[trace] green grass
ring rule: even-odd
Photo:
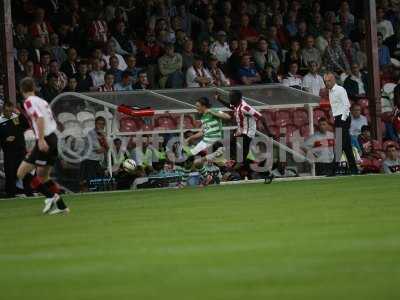
[[[171,190],[77,196],[70,196],[66,199],[73,212],[68,216],[41,216],[42,200],[0,201],[0,299],[58,299],[90,300],[117,299],[207,300],[288,299],[333,299],[337,300],[400,299],[400,176],[369,176],[316,181],[274,183],[268,186],[259,184],[212,187],[204,189]]]

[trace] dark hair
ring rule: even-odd
[[[242,100],[242,92],[238,90],[232,90],[229,97],[230,99],[230,104],[234,106],[238,106]]]
[[[204,97],[202,97],[198,99],[197,102],[201,104],[200,105],[204,106],[208,108],[212,107],[211,106],[211,103],[209,99],[210,98]]]
[[[42,51],[40,55],[42,57],[46,55],[51,56],[50,52],[46,51]]]
[[[323,122],[328,122],[328,119],[326,117],[322,117],[318,120],[318,124],[322,123]]]
[[[36,90],[36,85],[34,79],[30,77],[25,77],[27,78],[22,79],[19,86],[20,86],[20,90],[22,93],[35,92]]]
[[[370,126],[366,125],[363,125],[361,128],[361,132],[370,131],[371,129],[370,130]]]
[[[99,121],[104,121],[102,122],[106,123],[106,119],[102,116],[99,116],[95,118],[95,123],[97,123]]]
[[[397,150],[396,146],[394,145],[396,144],[391,143],[386,146],[386,151],[387,151],[392,148],[395,148]]]

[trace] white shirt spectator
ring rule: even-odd
[[[303,88],[304,88],[309,92],[315,95],[315,96],[319,96],[320,94],[320,90],[325,88],[325,85],[322,77],[318,74],[313,75],[315,74],[308,73],[303,79]]]
[[[300,75],[294,75],[290,73],[288,73],[288,75],[283,79],[282,84],[288,87],[300,87],[300,89],[303,85],[302,79]]]
[[[394,31],[393,26],[391,22],[387,20],[383,20],[377,24],[377,31],[381,33],[382,33],[383,37],[383,41],[384,40],[389,37],[393,35],[394,33]]]
[[[342,121],[348,120],[347,119],[350,113],[350,104],[346,90],[342,87],[336,84],[335,84],[333,88],[329,90],[329,97],[330,103],[332,110],[333,117],[337,116],[342,115],[341,120],[342,118]]]
[[[335,140],[333,132],[328,131],[324,133],[318,131],[311,136],[304,142],[303,147],[314,156],[315,162],[324,163],[329,163],[333,162],[334,158],[334,148]]]
[[[385,173],[388,174],[396,173],[400,173],[400,159],[393,160],[387,159],[383,162],[383,168]]]
[[[353,118],[352,116],[350,130],[350,135],[359,137],[358,136],[361,134],[361,130],[362,126],[367,125],[368,125],[368,121],[366,117],[362,115],[361,115],[357,118]]]
[[[92,79],[93,82],[93,86],[97,88],[101,86],[105,83],[104,80],[105,72],[100,70],[101,71],[93,71],[89,74]]]
[[[212,53],[217,58],[219,62],[224,63],[226,63],[232,54],[232,53],[227,42],[226,41],[223,45],[219,42],[217,41],[213,43],[210,48],[210,53]]]
[[[118,69],[122,71],[123,71],[128,67],[125,61],[125,60],[122,55],[116,53],[113,55],[117,57],[119,62]],[[103,58],[106,63],[106,66],[108,70],[110,67],[110,55],[104,55]]]
[[[193,88],[194,87],[202,87],[202,86],[197,80],[196,82],[196,78],[200,76],[202,77],[206,77],[210,79],[210,83],[212,83],[213,79],[210,73],[204,67],[200,70],[196,71],[194,67],[193,66],[189,68],[186,73],[186,81],[187,87]]]

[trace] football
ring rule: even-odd
[[[135,171],[136,167],[136,162],[132,159],[127,159],[123,162],[122,166],[125,171],[129,173],[133,173]]]

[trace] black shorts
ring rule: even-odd
[[[46,152],[39,151],[38,142],[37,140],[36,143],[32,151],[28,155],[25,159],[26,162],[37,166],[54,166],[55,163],[58,157],[58,141],[57,137],[55,133],[53,133],[45,137],[45,141],[46,141],[50,149]]]

